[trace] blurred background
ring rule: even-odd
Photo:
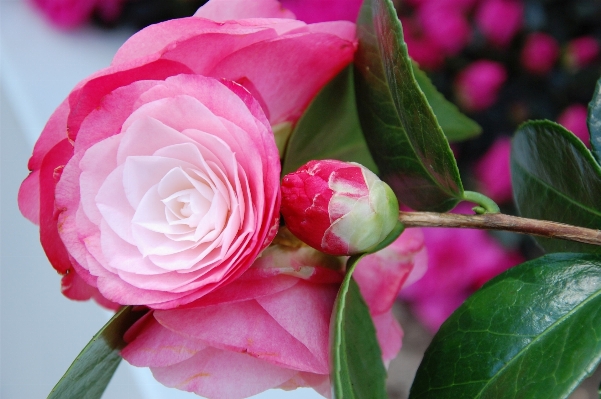
[[[137,29],[162,20],[191,15],[205,1],[191,0],[0,0],[0,398],[13,399],[45,397],[89,339],[111,316],[92,302],[73,302],[60,295],[60,279],[49,264],[39,244],[38,229],[19,214],[16,202],[18,187],[27,174],[26,164],[35,142],[47,119],[78,81],[108,64],[119,46]],[[601,0],[407,0],[395,1],[411,57],[424,69],[441,92],[484,128],[479,137],[452,145],[467,189],[482,192],[498,202],[505,213],[515,213],[512,201],[509,161],[510,136],[524,120],[546,118],[562,124],[589,145],[586,123],[587,105],[601,72]],[[404,399],[427,344],[442,322],[479,286],[508,268],[542,254],[531,239],[508,233],[492,233],[473,230],[423,229],[429,254],[429,269],[424,278],[401,293],[396,312],[406,333],[402,351],[389,369],[389,397]],[[193,398],[198,396],[161,387],[145,369],[136,369],[122,362],[104,397],[109,398]],[[320,398],[311,389],[290,392],[270,391],[256,398]],[[601,375],[595,374],[570,399],[595,398]],[[457,212],[470,213],[469,206],[460,206]]]

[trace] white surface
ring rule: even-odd
[[[0,191],[1,195],[0,210],[0,399],[32,399],[46,397],[80,350],[107,319],[107,313],[92,302],[75,302],[67,300],[60,292],[60,278],[49,264],[39,243],[38,229],[20,215],[16,202],[18,187],[27,174],[26,164],[32,148],[47,119],[76,83],[93,72],[109,64],[113,54],[130,33],[126,31],[101,31],[90,27],[71,32],[59,32],[50,27],[21,0],[1,0],[0,5]],[[147,369],[137,369],[123,361],[103,397],[109,399],[173,399],[198,398],[198,396],[164,387],[155,381]],[[274,390],[253,397],[257,399],[312,399],[321,397],[312,390],[303,389],[290,392]],[[232,384],[237,382],[232,374]]]

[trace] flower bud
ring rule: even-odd
[[[396,197],[390,187],[369,170],[361,165],[334,160],[321,160],[308,162],[298,170],[285,176],[282,182],[282,201],[281,212],[290,231],[307,244],[323,252],[333,255],[349,255],[362,252],[381,242],[393,229],[397,223],[399,207]]]
[[[483,34],[489,42],[497,46],[504,47],[508,46],[515,35],[521,27],[524,8],[522,2],[513,0],[487,0],[480,5],[475,16],[477,25]]]
[[[507,78],[507,73],[504,67],[499,63],[487,60],[479,60],[474,62],[461,71],[458,75],[455,82],[455,90],[457,99],[462,107],[468,111],[481,111],[491,106],[496,102],[498,93]]]
[[[586,106],[581,104],[572,104],[563,110],[557,118],[557,122],[573,133],[590,148],[590,138],[587,123],[588,110]]]
[[[565,56],[565,61],[569,67],[576,70],[587,67],[596,60],[600,52],[600,48],[599,44],[595,38],[591,36],[585,36],[573,40],[568,43]]]

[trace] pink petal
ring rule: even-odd
[[[207,3],[198,9],[194,16],[205,18],[215,21],[223,21],[250,18],[287,18],[294,19],[294,14],[283,7],[279,1],[275,0],[253,0],[251,3],[246,0],[212,0]]]
[[[247,301],[189,309],[176,309],[165,311],[155,311],[155,316],[162,325],[181,334],[199,339],[215,347],[237,352],[243,352],[271,363],[304,371],[323,373],[323,362],[315,357],[306,347],[286,331],[255,301]]]
[[[242,399],[275,387],[290,379],[296,371],[276,366],[243,353],[238,353],[211,348],[207,348],[186,361],[168,367],[152,369],[154,377],[164,385],[196,393],[205,397],[225,399]]]

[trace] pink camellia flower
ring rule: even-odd
[[[280,0],[283,6],[293,12],[297,19],[310,23],[324,22],[326,21],[343,20],[355,22],[357,19],[362,0]]]
[[[126,333],[125,338],[128,343],[121,355],[134,366],[150,367],[156,379],[165,385],[192,392],[205,397],[236,399],[250,396],[271,388],[294,389],[300,387],[311,387],[324,396],[330,397],[331,390],[329,378],[329,347],[330,321],[336,295],[342,278],[343,259],[321,253],[305,245],[292,245],[274,244],[264,251],[251,268],[235,281],[182,308],[151,311]],[[424,270],[426,261],[422,235],[418,228],[406,232],[389,247],[360,261],[354,275],[371,313],[385,363],[395,357],[401,346],[402,330],[392,315],[391,307],[400,288],[405,285],[415,269]]]
[[[573,133],[584,143],[590,148],[590,137],[587,124],[588,111],[587,107],[581,104],[573,104],[564,109],[558,117],[557,122]]]
[[[80,83],[52,115],[35,147],[29,166],[31,173],[21,186],[18,203],[23,214],[40,225],[41,243],[56,271],[67,276],[63,286],[65,295],[76,300],[101,295],[118,304],[143,304],[155,308],[171,308],[194,300],[243,274],[275,233],[279,211],[279,159],[270,126],[295,123],[317,91],[351,61],[356,45],[354,24],[342,21],[312,25],[280,17],[291,16],[276,0],[255,0],[250,7],[236,7],[236,1],[212,0],[193,17],[163,22],[138,32],[121,47],[110,66]]]
[[[82,24],[89,19],[94,11],[96,10],[101,18],[109,23],[114,20],[120,15],[123,0],[31,0],[36,7],[41,10],[47,19],[58,27],[66,29],[73,28]]]
[[[387,184],[383,182],[372,172],[361,165],[334,160],[309,161],[296,171],[285,176],[282,182],[282,206],[281,211],[287,226],[293,234],[309,245],[331,255],[348,255],[362,252],[381,242],[395,227],[398,216],[399,206],[395,195]]]
[[[436,2],[431,1],[419,9],[418,14],[425,36],[429,38],[448,56],[452,56],[458,54],[466,45],[469,41],[471,36],[471,29],[466,17],[458,8],[449,6],[445,7]]]
[[[477,9],[475,18],[477,25],[484,35],[492,44],[503,47],[509,45],[512,39],[522,26],[522,22],[524,7],[521,1],[513,0],[485,0]]]
[[[460,72],[456,78],[455,85],[455,91],[458,101],[462,107],[469,111],[481,111],[493,105],[496,101],[498,92],[508,77],[504,67],[499,63],[487,60],[479,60],[474,62]]]
[[[477,163],[475,169],[475,174],[479,184],[481,192],[495,201],[499,203],[507,202],[512,199],[512,191],[510,163],[511,140],[507,137],[503,137],[496,140],[495,142],[483,157]]]
[[[534,74],[544,75],[550,72],[559,56],[559,45],[553,37],[544,33],[537,32],[529,35],[527,38],[521,53],[521,63],[526,70]]]
[[[421,33],[421,28],[417,22],[412,18],[402,18],[402,22],[404,38],[408,51],[409,55],[414,61],[418,63],[420,67],[429,70],[436,70],[441,67],[444,62],[444,54],[437,44],[431,38],[426,36]]]
[[[574,69],[580,69],[588,66],[598,58],[600,51],[600,47],[598,42],[594,37],[588,36],[584,36],[570,41],[567,46],[565,55],[565,59],[568,66]]]
[[[524,261],[517,252],[506,250],[484,231],[468,229],[422,228],[428,254],[428,268],[423,277],[415,283],[401,291],[400,298],[408,302],[412,310],[423,324],[433,332],[437,331],[440,326],[463,301],[490,279],[511,267]],[[460,205],[458,212],[470,212],[468,205]]]

